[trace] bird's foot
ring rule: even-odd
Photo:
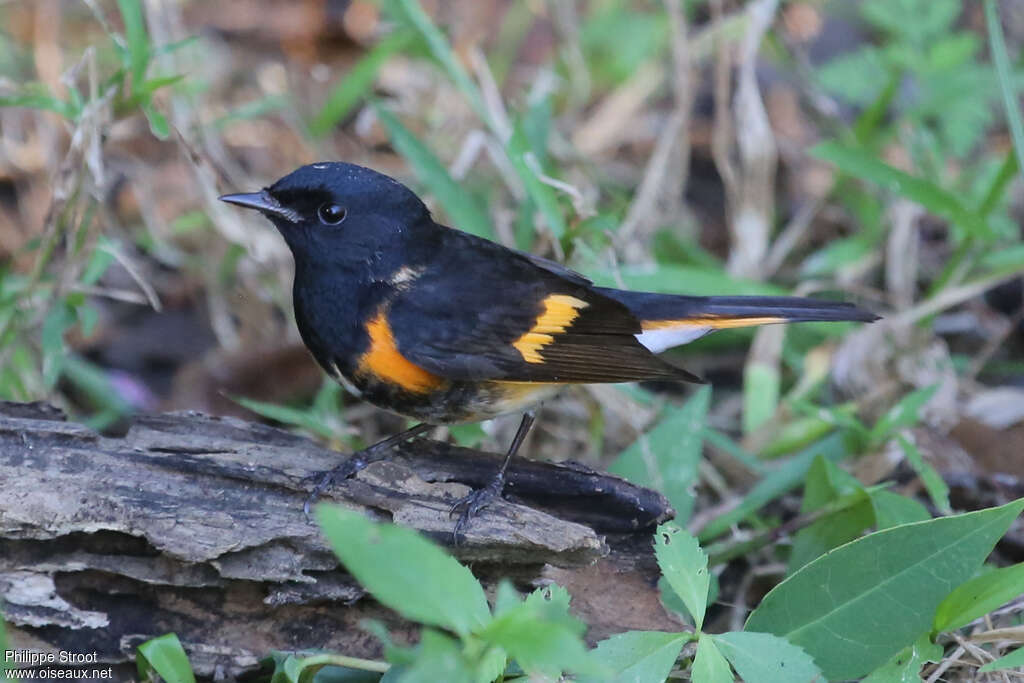
[[[303,506],[303,510],[307,520],[311,520],[310,512],[312,505],[316,503],[322,493],[328,489],[336,482],[343,481],[353,476],[375,460],[380,459],[367,457],[369,449],[355,453],[333,469],[311,475],[306,481],[315,482]]]
[[[337,482],[343,481],[353,476],[371,463],[381,460],[393,449],[400,444],[408,440],[419,436],[430,429],[431,425],[419,424],[395,435],[371,445],[364,449],[356,452],[332,470],[310,476],[307,482],[315,482],[302,508],[308,522],[311,518],[310,513],[312,505],[317,501],[321,494]]]
[[[459,512],[459,517],[453,529],[453,545],[459,545],[460,536],[472,518],[485,508],[501,497],[501,493],[505,483],[504,476],[499,475],[483,488],[471,491],[469,494],[455,502],[449,509],[449,518]]]

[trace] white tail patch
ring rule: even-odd
[[[689,343],[704,336],[713,331],[714,327],[689,324],[685,324],[675,328],[664,327],[649,329],[635,335],[636,339],[652,353],[660,353],[671,348]]]

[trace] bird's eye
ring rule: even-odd
[[[329,225],[336,225],[340,223],[345,219],[347,212],[343,207],[337,204],[329,203],[324,203],[318,209],[318,216],[322,223]]]

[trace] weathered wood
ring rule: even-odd
[[[0,594],[15,644],[99,653],[102,662],[125,663],[140,640],[169,631],[177,632],[203,674],[238,673],[273,649],[327,648],[361,656],[376,656],[379,645],[356,625],[369,616],[392,624],[400,638],[415,631],[372,601],[338,565],[316,526],[301,511],[313,475],[336,465],[342,455],[284,431],[239,420],[184,413],[139,417],[123,437],[107,437],[65,420],[58,410],[42,404],[0,404]],[[450,550],[487,580],[509,574],[524,584],[545,580],[545,572],[568,581],[614,585],[613,577],[626,571],[653,596],[655,572],[647,540],[654,524],[672,515],[667,502],[658,494],[576,464],[552,464],[519,460],[510,469],[506,500],[497,502],[472,521],[461,544]],[[451,503],[491,478],[501,457],[424,439],[401,445],[389,459],[374,464],[328,491],[323,498],[414,528],[449,546],[453,524],[448,513]],[[601,633],[615,631],[614,599],[603,587],[591,598]],[[650,615],[651,627],[672,625],[660,608]]]

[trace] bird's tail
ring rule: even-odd
[[[870,322],[878,319],[877,315],[849,303],[797,297],[729,296],[702,297],[625,291],[601,287],[601,293],[626,305],[642,323],[643,333],[636,336],[647,348],[656,353],[694,340],[715,330],[778,323],[820,321],[851,321]]]

